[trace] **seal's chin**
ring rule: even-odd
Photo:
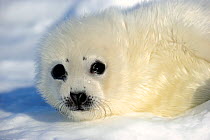
[[[95,119],[104,118],[111,115],[112,113],[111,109],[105,101],[99,97],[95,96],[87,96],[87,99],[82,102],[75,102],[70,98],[72,97],[65,97],[58,101],[57,102],[54,107],[63,115],[67,117],[73,121],[82,121],[91,120]]]
[[[77,106],[77,108],[76,109],[72,109],[72,111],[89,111],[89,109],[87,109],[81,106]]]
[[[74,111],[89,111],[94,107],[90,106],[84,106],[80,105],[82,106],[73,106],[69,107],[68,106],[69,110]]]

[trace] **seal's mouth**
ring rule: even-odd
[[[85,100],[81,99],[83,100],[80,99],[80,102],[75,100],[76,99],[72,99],[71,96],[64,97],[59,100],[54,106],[62,115],[67,116],[72,119],[73,118],[74,120],[74,117],[81,117],[80,114],[81,115],[85,115],[83,114],[87,112],[88,116],[81,116],[84,117],[91,118],[100,118],[104,117],[109,116],[112,114],[112,111],[107,101],[96,96],[91,96],[89,94]]]
[[[70,97],[64,97],[64,103],[67,108],[72,111],[90,111],[94,106],[94,101],[92,97],[93,96],[88,96],[86,100],[83,102],[77,102],[73,101]]]

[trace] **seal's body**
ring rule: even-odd
[[[149,112],[159,116],[172,117],[179,115],[188,109],[200,104],[210,99],[210,0],[196,2],[190,1],[176,0],[178,1],[164,1],[144,3],[135,8],[124,11],[114,8],[106,10],[98,14],[88,16],[78,19],[75,18],[65,22],[49,34],[43,43],[40,53],[37,70],[38,88],[47,102],[56,108],[62,113],[75,120],[87,120],[94,119],[110,115],[118,115],[130,112]]]

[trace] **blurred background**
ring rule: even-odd
[[[36,49],[39,45],[40,40],[43,35],[53,26],[57,24],[63,20],[70,18],[74,16],[78,16],[82,15],[86,13],[94,12],[98,10],[102,10],[111,6],[116,6],[124,8],[129,7],[141,2],[143,0],[0,0],[0,93],[4,92],[8,92],[18,88],[30,87],[34,87],[34,61],[36,57]]]

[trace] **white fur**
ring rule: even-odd
[[[37,64],[37,71],[38,87],[41,93],[48,103],[57,108],[56,104],[60,101],[62,97],[69,96],[71,88],[75,90],[81,90],[85,86],[88,94],[98,97],[101,104],[92,111],[71,111],[64,106],[61,111],[70,118],[77,120],[87,120],[99,118],[109,115],[117,115],[135,111],[150,112],[158,116],[173,117],[179,115],[186,110],[204,102],[210,99],[210,0],[204,0],[200,1],[196,0],[168,0],[144,3],[127,11],[114,8],[108,9],[103,12],[81,18],[75,18],[65,22],[58,27],[47,36],[40,51],[40,58]],[[52,79],[51,72],[52,67],[61,62],[65,67],[68,73],[68,77],[65,82]],[[90,64],[97,59],[102,60],[107,66],[105,73],[101,76],[91,75],[89,72]],[[87,61],[83,61],[83,56],[87,57]],[[65,62],[68,57],[69,62]]]

